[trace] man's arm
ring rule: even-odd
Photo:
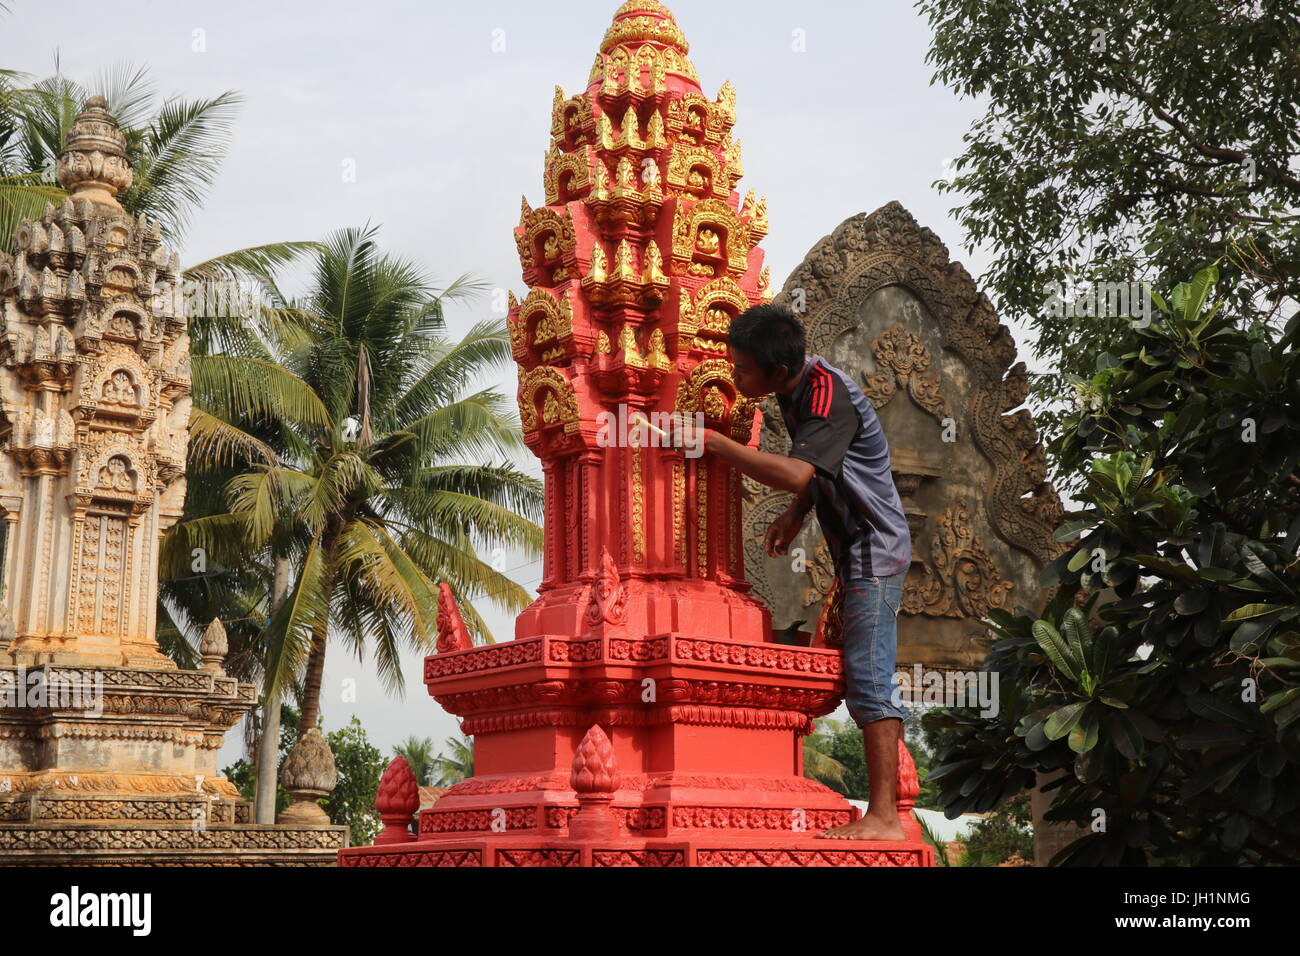
[[[815,472],[814,466],[808,462],[762,451],[737,442],[710,428],[705,435],[705,449],[726,461],[742,473],[769,487],[796,494],[801,514],[806,514],[811,506],[811,497],[808,487]]]

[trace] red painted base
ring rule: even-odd
[[[475,736],[475,776],[452,787],[420,817],[418,842],[394,826],[376,847],[351,848],[340,853],[340,865],[722,865],[932,866],[934,857],[911,813],[917,790],[915,770],[905,747],[900,746],[899,816],[907,839],[897,842],[827,841],[816,834],[856,819],[859,812],[838,793],[803,775],[803,736],[812,729],[812,719],[836,708],[843,690],[842,658],[837,650],[735,640],[712,640],[672,633],[633,638],[621,628],[597,627],[581,637],[528,636],[503,644],[443,651],[425,660],[428,691]],[[410,820],[416,808],[409,768],[396,762],[386,775],[377,804],[386,821]]]
[[[603,841],[579,841],[522,837],[475,840],[422,840],[400,846],[355,847],[340,852],[340,867],[502,866],[550,866],[699,867],[820,866],[918,867],[934,865],[934,848],[922,843],[823,840],[812,837],[731,837],[709,834],[680,839],[618,839]]]

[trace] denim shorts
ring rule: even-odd
[[[850,716],[858,726],[888,718],[908,719],[908,712],[894,701],[897,645],[897,618],[906,571],[892,575],[843,581],[844,592],[842,629],[845,678],[845,700]]]

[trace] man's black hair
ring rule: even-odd
[[[788,374],[797,374],[803,370],[806,345],[804,327],[787,307],[768,303],[751,307],[731,322],[727,342],[735,349],[750,354],[763,373],[770,374],[779,366],[785,366]]]

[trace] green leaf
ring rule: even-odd
[[[1071,653],[1062,637],[1049,622],[1037,619],[1032,626],[1032,632],[1036,641],[1052,662],[1069,680],[1077,682],[1079,678],[1079,669],[1082,664],[1071,659]]]
[[[1057,710],[1045,720],[1044,731],[1047,738],[1051,740],[1057,740],[1069,734],[1079,722],[1090,702],[1086,700],[1063,706]]]
[[[1289,606],[1272,604],[1253,603],[1239,607],[1223,618],[1224,624],[1228,623],[1262,616],[1273,612],[1286,610]]]
[[[1086,711],[1081,717],[1069,734],[1068,744],[1071,750],[1081,754],[1089,752],[1096,745],[1099,735],[1099,719],[1095,711]]]

